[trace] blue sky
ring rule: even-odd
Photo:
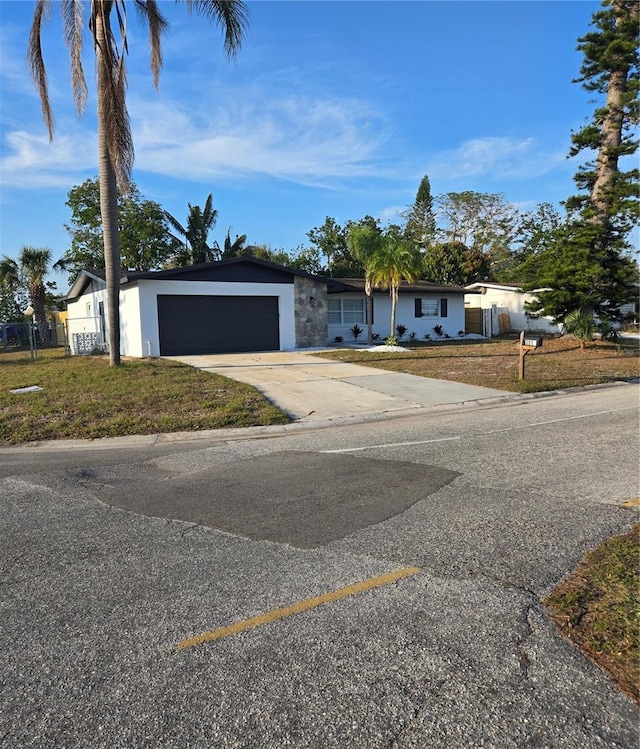
[[[181,221],[187,217],[187,203],[203,205],[211,191],[219,220],[209,239],[222,243],[227,231],[248,234],[248,242],[290,251],[308,243],[306,233],[332,215],[341,225],[369,214],[390,222],[413,201],[422,175],[429,174],[433,194],[467,190],[504,193],[507,200],[526,211],[542,201],[557,203],[575,192],[572,180],[578,161],[567,159],[571,131],[580,128],[593,111],[590,95],[575,83],[582,57],[574,48],[601,3],[581,1],[440,1],[249,2],[251,17],[246,41],[235,62],[228,63],[223,55],[220,31],[197,15],[189,16],[183,3],[161,3],[172,27],[164,40],[164,64],[158,93],[153,87],[148,62],[146,35],[133,12],[129,18],[130,47],[128,100],[136,151],[133,177],[144,197],[157,201]],[[73,186],[97,174],[95,97],[90,94],[85,116],[78,120],[71,96],[68,54],[63,42],[58,3],[53,2],[44,50],[56,123],[55,141],[49,144],[37,96],[24,61],[34,2],[3,0],[0,4],[0,254],[16,256],[22,245],[48,246],[57,260],[69,246],[67,193]],[[85,69],[90,88],[94,79],[91,47],[87,39]],[[66,276],[57,275],[59,291],[67,291]]]

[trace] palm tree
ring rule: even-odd
[[[216,259],[219,255],[219,248],[210,247],[207,243],[208,234],[217,221],[218,211],[213,207],[211,192],[207,198],[204,209],[199,206],[193,206],[188,202],[188,215],[186,229],[171,214],[165,211],[166,218],[176,231],[185,237],[185,249],[190,248],[190,260],[192,265],[210,262]]]
[[[367,329],[367,341],[369,345],[373,342],[372,334],[373,304],[372,295],[373,285],[372,278],[373,258],[380,253],[386,239],[379,228],[369,224],[357,223],[350,225],[347,236],[347,246],[352,256],[363,265],[365,272],[366,313]]]
[[[97,90],[98,156],[101,212],[103,227],[109,332],[109,356],[111,365],[120,365],[120,322],[119,318],[120,260],[117,208],[117,185],[125,191],[129,184],[134,160],[134,152],[126,100],[126,71],[125,58],[127,51],[126,12],[129,3],[124,0],[90,0],[88,26],[95,53]],[[85,17],[83,0],[63,0],[60,4],[62,14],[65,40],[70,52],[73,95],[79,114],[83,114],[86,103],[87,89],[81,58]],[[242,0],[185,0],[189,11],[195,9],[221,26],[225,35],[224,49],[231,58],[242,45],[248,17],[247,7]],[[33,78],[40,94],[44,121],[53,140],[54,126],[41,43],[42,26],[48,7],[48,0],[37,0],[28,46],[28,58]],[[148,25],[151,68],[156,89],[162,64],[161,35],[169,27],[156,0],[135,0],[134,5],[139,17]]]
[[[225,238],[222,252],[221,259],[226,259],[235,257],[239,257],[245,254],[246,251],[245,246],[247,238],[247,234],[240,235],[236,235],[236,238],[232,243],[230,234],[231,228],[230,227]]]
[[[396,309],[400,284],[403,279],[410,282],[416,280],[418,273],[418,264],[415,251],[408,241],[388,231],[382,236],[382,242],[367,262],[365,277],[371,285],[389,289],[391,300],[391,319],[390,338],[395,337],[395,327]]]
[[[0,284],[6,288],[15,288],[26,282],[30,302],[34,310],[34,319],[43,342],[48,343],[50,339],[50,333],[46,315],[46,276],[49,270],[52,253],[48,248],[39,248],[28,246],[23,246],[17,261],[5,255],[0,262]]]

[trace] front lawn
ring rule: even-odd
[[[289,418],[251,386],[172,361],[162,360],[127,360],[119,367],[109,367],[106,356],[87,356],[65,357],[63,349],[40,350],[35,361],[31,360],[28,352],[0,352],[0,444],[8,445],[33,441],[72,438],[93,438],[287,423]],[[14,395],[10,390],[39,385],[40,391]]]
[[[518,340],[513,338],[497,340],[457,340],[423,343],[403,342],[399,345],[407,348],[407,352],[371,352],[360,349],[341,349],[317,354],[321,357],[422,376],[523,393],[544,391],[624,380],[640,377],[639,340],[626,340],[620,345],[599,341],[590,343],[582,350],[578,341],[566,338],[545,339],[541,348],[529,352],[525,358],[525,380],[518,381]]]

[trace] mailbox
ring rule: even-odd
[[[523,341],[523,345],[527,347],[533,348],[537,348],[542,346],[543,341],[542,337],[536,336],[525,336]]]

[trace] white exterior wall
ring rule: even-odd
[[[126,351],[127,355],[140,357],[149,356],[156,357],[160,356],[157,301],[157,295],[220,296],[278,296],[280,318],[279,322],[280,350],[290,350],[295,349],[294,284],[183,281],[169,280],[165,281],[145,280],[138,283],[138,294],[137,307],[139,311],[139,336],[135,336],[133,332],[127,331],[127,340],[131,340],[131,348]],[[131,320],[136,319],[135,306],[131,298]]]
[[[106,317],[106,288],[83,296],[76,300],[67,304],[67,328],[68,342],[72,354],[82,353],[75,350],[74,341],[74,334],[86,333],[99,335],[102,344],[107,342],[102,340],[101,322],[99,315],[99,303],[104,302]]]
[[[405,336],[405,341],[411,333],[415,332],[418,339],[422,341],[427,333],[432,339],[437,340],[437,336],[433,331],[433,326],[440,325],[451,338],[457,338],[459,331],[465,331],[464,306],[464,295],[447,295],[446,293],[424,294],[401,294],[396,311],[396,324],[404,324],[408,330]],[[447,299],[447,317],[415,317],[415,298],[428,298]],[[385,300],[385,311],[386,319],[376,318],[377,322],[383,322],[385,332],[390,326],[391,301],[388,296]]]
[[[408,340],[410,334],[415,332],[417,339],[423,340],[426,333],[434,339],[433,327],[439,325],[453,338],[457,337],[458,331],[465,329],[464,310],[464,300],[462,295],[432,294],[401,294],[396,307],[396,325],[401,324],[408,328],[403,340]],[[381,294],[374,294],[374,310],[372,331],[379,334],[381,341],[390,335],[391,299],[389,293]],[[447,317],[415,317],[415,298],[447,298]],[[353,342],[352,324],[335,325],[328,324],[328,343],[334,342],[336,337],[342,337],[344,342]],[[329,298],[364,298],[366,311],[366,295],[358,293],[329,294]],[[366,323],[358,323],[364,332],[357,340],[366,341]]]
[[[124,287],[120,293],[120,347],[122,356],[141,357],[150,355],[143,349],[143,339],[141,329],[141,295],[138,285]]]
[[[549,317],[532,318],[525,313],[525,303],[536,300],[536,294],[521,292],[516,289],[505,289],[486,287],[486,293],[465,295],[465,306],[473,308],[479,307],[488,310],[495,308],[501,312],[508,312],[512,331],[533,331],[551,333],[559,333],[559,326]]]
[[[106,289],[102,289],[85,295],[67,305],[68,313],[67,324],[68,338],[72,354],[82,353],[75,350],[73,333],[93,333],[98,334],[105,351],[108,349],[109,337],[109,327],[107,310]],[[136,287],[121,289],[120,294],[120,309],[121,355],[126,356],[142,356],[140,337],[138,291]],[[102,323],[99,314],[99,305],[101,301],[104,305],[104,340],[102,340]]]

